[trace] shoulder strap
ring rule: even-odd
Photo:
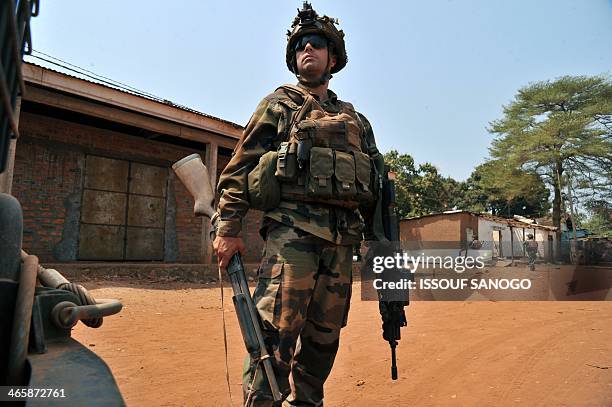
[[[366,132],[366,128],[363,122],[361,114],[355,110],[354,106],[351,103],[340,100],[338,101],[341,105],[343,109],[346,109],[351,112],[353,116],[357,119],[358,124],[361,130],[361,134],[362,150],[368,152],[370,155],[371,146],[367,138]]]
[[[302,105],[309,96],[311,96],[310,93],[303,89],[298,86],[290,84],[284,84],[277,88],[276,91],[282,89],[286,91],[290,96],[289,96],[293,101],[299,105]],[[295,99],[291,96],[296,97]]]
[[[312,108],[313,102],[315,102],[314,97],[310,93],[303,89],[295,85],[289,84],[285,84],[276,89],[277,91],[282,89],[293,94],[301,98],[301,103],[297,104],[296,100],[292,99],[296,104],[297,110],[292,113],[292,116],[289,121],[284,139],[287,140],[290,132],[293,127],[294,126],[305,117],[305,116]]]
[[[304,89],[296,85],[290,84],[284,84],[277,88],[277,90],[283,88],[284,89],[295,92],[301,95],[305,96],[309,95],[309,92],[308,92]]]

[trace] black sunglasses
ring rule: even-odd
[[[318,34],[312,34],[308,35],[304,35],[298,39],[294,46],[294,51],[303,51],[309,42],[313,48],[318,49],[322,49],[327,47],[328,43],[327,39],[323,36]]]

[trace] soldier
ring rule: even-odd
[[[538,243],[534,239],[534,234],[528,234],[527,237],[528,240],[524,242],[524,247],[528,255],[528,264],[531,271],[535,270],[535,262],[537,257],[538,247]]]
[[[213,220],[216,232],[214,246],[221,268],[226,268],[232,255],[245,249],[241,234],[243,218],[250,207],[265,211],[260,233],[265,240],[265,251],[258,273],[258,283],[253,296],[261,321],[266,344],[274,357],[273,366],[286,406],[321,406],[323,402],[323,385],[330,373],[339,344],[340,329],[346,325],[351,295],[353,246],[366,235],[372,236],[372,223],[378,183],[374,163],[381,160],[369,122],[348,103],[340,100],[328,87],[332,75],[340,71],[347,63],[343,31],[336,28],[337,21],[317,14],[305,1],[287,34],[286,61],[289,70],[297,76],[298,85],[283,85],[262,100],[247,125],[230,161],[221,175],[217,189],[220,197],[217,212]],[[245,406],[272,406],[272,398],[265,375],[258,362],[247,356],[243,378]]]

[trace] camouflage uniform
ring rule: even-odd
[[[533,269],[535,267],[535,263],[537,258],[538,248],[538,243],[534,240],[532,238],[528,238],[530,239],[525,242],[524,243],[524,247],[527,253],[528,257],[529,266]]]
[[[323,404],[323,385],[331,370],[339,344],[340,328],[345,326],[350,303],[352,276],[352,255],[354,245],[362,240],[365,226],[371,224],[372,203],[359,209],[351,209],[320,203],[282,200],[278,206],[265,212],[261,233],[266,242],[263,259],[258,272],[258,282],[253,297],[263,324],[263,334],[270,354],[274,356],[273,365],[280,389],[285,397],[284,405],[319,406]],[[221,175],[217,189],[220,197],[217,213],[216,230],[218,236],[236,237],[240,235],[242,227],[241,221],[249,208],[247,182],[247,175],[258,163],[261,156],[268,151],[276,151],[282,141],[286,140],[299,100],[285,88],[280,88],[262,100],[249,122],[228,164]],[[272,398],[264,372],[256,361],[246,356],[243,380],[243,389],[250,405],[272,406]],[[360,124],[360,136],[371,157],[379,156],[369,122],[362,115],[352,112]],[[350,105],[340,101],[334,93],[328,90],[328,99],[322,102],[313,94],[319,106],[328,113],[335,114]]]
[[[254,294],[254,300],[264,324],[263,332],[271,352],[275,357],[275,369],[281,392],[291,393],[287,401],[293,405],[319,405],[323,397],[323,384],[329,374],[338,348],[340,328],[345,325],[350,301],[353,244],[362,240],[364,220],[368,221],[372,213],[363,207],[361,212],[322,204],[283,201],[279,206],[265,213],[261,232],[266,241],[264,256],[259,271],[259,281]],[[228,164],[221,175],[218,186],[219,202],[217,232],[218,236],[239,236],[242,228],[241,221],[249,207],[246,189],[246,176],[265,152],[275,150],[283,139],[292,112],[283,102],[290,98],[285,90],[279,89],[261,102],[248,124]],[[270,405],[271,396],[262,369],[255,370],[253,361],[247,356],[243,382],[246,391],[253,381],[253,401],[266,400],[260,405]],[[371,147],[371,154],[378,154],[371,128],[366,118],[360,115],[364,128],[364,136]],[[329,91],[329,99],[320,105],[328,112],[337,112],[341,103],[333,92]]]

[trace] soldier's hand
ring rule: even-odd
[[[213,242],[213,247],[216,253],[218,259],[219,265],[222,269],[226,269],[232,256],[237,252],[244,253],[245,251],[245,246],[242,237],[231,237],[217,236]]]

